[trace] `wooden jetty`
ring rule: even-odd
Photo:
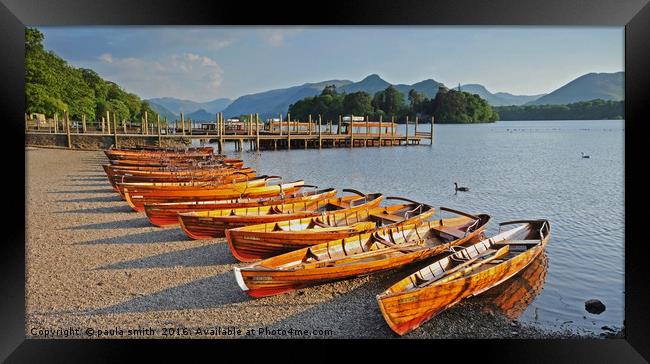
[[[220,154],[225,148],[225,143],[235,143],[235,151],[243,151],[246,144],[249,150],[282,150],[316,148],[347,148],[421,145],[423,139],[433,145],[433,117],[425,124],[421,124],[419,118],[402,120],[406,125],[406,131],[404,135],[397,132],[398,121],[392,118],[388,122],[381,119],[372,121],[368,117],[352,116],[339,116],[337,120],[324,121],[320,115],[315,117],[309,116],[307,121],[292,120],[290,114],[262,122],[257,114],[251,114],[242,120],[236,119],[225,120],[222,113],[216,113],[216,122],[209,123],[186,120],[182,112],[179,119],[169,123],[166,119],[162,120],[158,117],[151,121],[146,112],[138,124],[119,119],[116,115],[107,111],[106,116],[89,125],[85,117],[79,121],[71,121],[65,112],[62,118],[55,114],[51,119],[37,118],[25,115],[26,134],[62,134],[67,136],[68,148],[72,147],[71,136],[113,136],[115,146],[119,146],[120,138],[144,136],[157,139],[157,144],[162,145],[164,139],[183,138],[183,140],[198,140],[202,143],[215,143]]]

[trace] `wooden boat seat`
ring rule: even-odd
[[[438,233],[438,234],[442,236],[446,235],[454,239],[459,239],[465,237],[466,233],[465,231],[453,227],[449,227],[441,226],[442,227],[432,228],[432,230]]]
[[[405,219],[401,216],[393,214],[370,214],[372,217],[383,220],[387,220],[394,223],[400,222],[404,220]]]
[[[335,211],[344,209],[344,207],[330,203],[325,204],[320,210],[323,211]]]
[[[514,245],[534,246],[540,244],[540,242],[541,241],[532,239],[533,240],[508,240],[500,242],[498,242],[494,244],[495,246]]]

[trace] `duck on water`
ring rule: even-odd
[[[465,192],[469,191],[469,188],[467,187],[459,187],[457,183],[458,182],[454,182],[455,187],[455,191],[457,192],[460,191]]]

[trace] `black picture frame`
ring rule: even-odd
[[[112,361],[127,357],[137,351],[154,352],[164,355],[210,350],[212,360],[229,348],[232,356],[241,353],[248,359],[253,352],[266,356],[303,360],[288,353],[297,346],[290,340],[249,342],[213,340],[45,340],[25,339],[25,195],[21,195],[25,164],[24,141],[17,136],[24,135],[24,26],[67,25],[295,25],[357,24],[362,25],[534,25],[625,26],[625,190],[630,198],[625,200],[625,338],[600,340],[437,340],[433,341],[395,340],[381,341],[382,353],[402,355],[412,359],[414,353],[432,355],[445,351],[466,360],[474,358],[504,362],[541,361],[566,362],[643,362],[650,359],[648,281],[647,245],[641,232],[647,218],[641,208],[641,199],[636,197],[635,187],[643,193],[646,189],[635,175],[647,166],[641,147],[643,135],[641,125],[648,120],[650,53],[650,6],[648,0],[608,1],[562,0],[544,1],[526,0],[510,1],[506,0],[406,1],[370,1],[280,4],[274,2],[252,3],[238,2],[162,1],[0,0],[0,64],[1,114],[3,120],[2,155],[7,169],[3,221],[3,241],[0,267],[2,334],[0,345],[0,359],[12,362],[39,362]],[[368,346],[378,341],[331,341],[301,343],[300,347],[315,356],[327,357],[335,352],[374,352]],[[253,344],[267,347],[262,349],[250,349]],[[390,348],[393,344],[410,348]]]

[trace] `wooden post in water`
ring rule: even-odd
[[[383,119],[383,115],[380,114],[379,119],[379,147],[383,146],[382,145],[382,133]]]
[[[185,135],[185,126],[184,115],[182,111],[180,114],[181,121],[182,135]]]
[[[322,118],[320,114],[318,116],[318,129],[319,143],[318,141],[319,149],[323,148],[322,147],[322,129],[321,131],[322,123]]]
[[[255,129],[256,131],[256,150],[259,151],[260,147],[260,143],[259,124],[259,113],[256,113]]]
[[[350,125],[349,123],[350,130],[349,135],[350,133],[350,148],[353,148],[354,146],[354,136],[353,117],[354,117],[351,113],[350,118]]]
[[[368,138],[370,134],[369,122],[369,118],[366,114],[365,119],[366,119],[365,128],[364,146],[365,147],[367,146]]]
[[[395,127],[394,119],[394,115],[392,115],[391,118],[391,145],[394,145]],[[399,145],[399,142],[398,143]]]
[[[158,142],[158,146],[160,147],[162,146],[161,139],[161,129],[160,116],[161,115],[157,114],[157,126]]]
[[[279,124],[280,136],[284,135],[283,134],[282,126],[283,120],[282,114],[279,114]]]
[[[287,116],[288,121],[288,125],[287,148],[289,151],[291,148],[291,122],[290,113],[288,113]]]
[[[66,130],[67,138],[68,148],[72,148],[71,141],[70,128],[69,121],[69,117],[67,111],[65,111],[64,114]]]
[[[310,113],[308,116],[308,135],[312,135],[312,117]]]
[[[406,133],[405,137],[406,141],[406,146],[408,146],[409,139],[409,135],[408,131],[409,119],[407,115],[406,118]]]
[[[110,120],[110,112],[108,111],[106,111],[106,117],[107,129],[109,135],[111,133]]]
[[[223,134],[224,130],[223,119],[223,115],[220,111],[218,121],[219,119],[219,149],[218,151],[221,155],[224,148],[223,147]]]
[[[85,114],[83,115],[82,115],[83,131],[83,133],[86,133],[87,131],[86,122],[86,118]]]
[[[338,122],[337,130],[337,134],[340,135],[341,133],[342,117],[343,116],[339,115]]]
[[[413,135],[417,137],[417,133],[418,121],[419,119],[417,115],[415,118],[415,122],[414,133]]]
[[[430,132],[430,144],[433,145],[434,135],[434,118],[432,115],[431,119]]]

